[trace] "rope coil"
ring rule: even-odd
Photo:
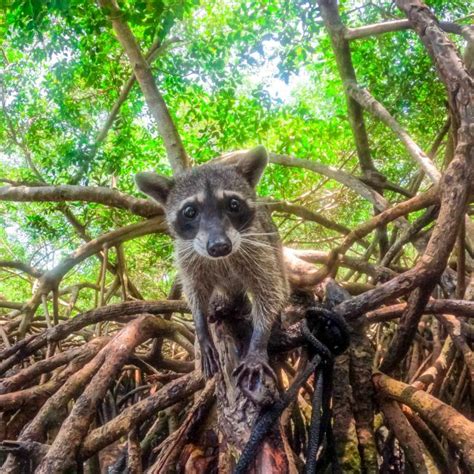
[[[334,361],[334,357],[343,353],[349,345],[349,329],[344,319],[337,314],[321,306],[313,306],[307,310],[306,317],[302,325],[302,332],[308,344],[308,351],[311,357],[305,368],[295,379],[292,384],[271,407],[262,409],[253,427],[249,439],[242,452],[234,472],[236,474],[245,474],[255,457],[257,450],[261,443],[284,410],[296,397],[300,388],[313,373],[315,385],[312,401],[312,413],[306,459],[305,474],[312,474],[316,473],[317,455],[326,435],[328,442],[328,451],[333,454],[332,440],[330,403],[332,391],[332,376]]]

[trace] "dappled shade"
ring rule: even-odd
[[[417,1],[347,2],[224,1],[128,2],[101,0],[97,3],[11,1],[2,16],[0,139],[0,460],[4,473],[106,472],[231,472],[236,468],[261,473],[322,472],[331,465],[334,472],[474,472],[474,360],[472,345],[474,338],[474,226],[472,220],[474,169],[474,28],[468,2]],[[247,350],[252,329],[249,301],[213,298],[207,315],[221,370],[207,381],[202,375],[193,319],[176,275],[172,246],[163,206],[137,192],[134,175],[152,170],[171,177],[220,156],[220,163],[240,164],[246,150],[260,144],[267,148],[269,164],[259,184],[257,206],[266,206],[279,230],[291,295],[272,330],[267,352],[277,379],[262,385],[266,396],[257,401],[242,391],[233,374]],[[350,334],[349,348],[339,351],[328,321]]]

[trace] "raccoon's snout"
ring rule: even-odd
[[[217,239],[208,240],[207,245],[207,250],[209,255],[214,258],[224,257],[230,254],[232,250],[232,244],[230,240],[227,236],[224,236],[216,238]]]

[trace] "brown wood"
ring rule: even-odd
[[[164,100],[156,85],[149,65],[142,53],[136,39],[133,34],[115,0],[100,0],[99,4],[111,21],[116,35],[127,55],[151,113],[155,119],[156,125],[160,134],[163,139],[170,163],[175,172],[181,172],[189,167],[189,161],[183,146],[182,141]]]
[[[474,469],[474,424],[462,415],[456,410],[442,402],[438,399],[422,391],[394,379],[390,377],[379,373],[374,375],[373,379],[376,389],[381,395],[398,401],[405,404],[415,411],[418,412],[423,419],[431,424],[442,433],[455,446],[459,448],[463,456],[465,462],[469,469]]]
[[[426,451],[423,443],[415,431],[411,426],[404,415],[397,402],[388,400],[381,399],[380,403],[384,416],[387,420],[390,427],[394,432],[402,447],[413,472],[426,474],[429,473],[436,474],[440,472],[429,455]]]

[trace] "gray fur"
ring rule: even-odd
[[[217,292],[230,297],[246,294],[251,297],[254,332],[248,353],[258,352],[260,356],[266,357],[266,348],[271,326],[287,301],[288,287],[284,269],[281,243],[277,231],[265,206],[258,203],[254,189],[267,163],[267,156],[264,147],[259,147],[231,161],[213,161],[177,176],[171,181],[145,175],[146,179],[136,178],[140,189],[160,201],[164,207],[170,231],[175,241],[175,257],[184,292],[189,302],[198,328],[206,316],[211,297]],[[218,217],[208,215],[208,221],[200,221],[200,228],[189,238],[183,238],[182,224],[178,222],[188,202],[204,207],[204,211],[216,202],[222,202],[234,195],[238,197],[252,219],[235,228],[236,224],[219,211]],[[206,249],[206,242],[212,230],[205,226],[211,218],[214,226],[221,226],[232,245],[232,253],[222,258],[211,258]],[[204,339],[210,337],[206,326],[201,330],[206,334],[197,334],[201,344],[208,344]]]

